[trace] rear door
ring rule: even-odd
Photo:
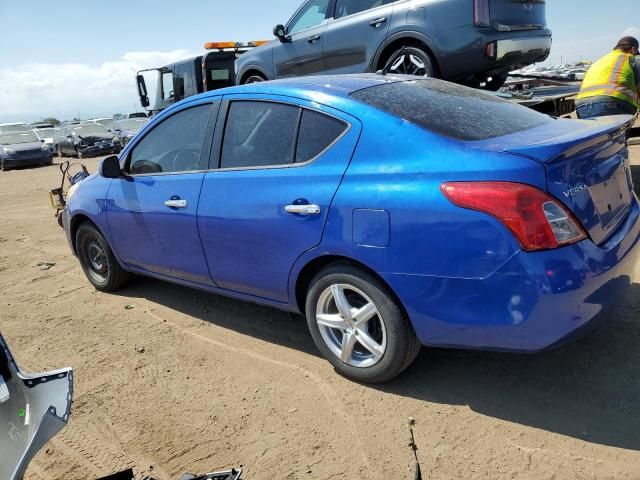
[[[513,30],[532,29],[543,28],[546,24],[546,0],[490,0],[491,25],[495,28],[500,25],[508,26]]]
[[[216,114],[219,104],[207,99],[194,104],[190,103],[161,121],[150,130],[129,149],[125,160],[124,177],[113,180],[107,196],[107,217],[116,252],[124,263],[133,267],[175,278],[205,284],[212,284],[197,228],[196,216],[200,191],[208,162],[210,140],[205,143],[205,138],[210,137],[213,125],[208,126],[212,110]]]
[[[359,122],[350,116],[326,107],[299,102],[302,106],[288,98],[272,97],[268,100],[238,95],[226,97],[220,112],[211,160],[222,167],[205,174],[198,214],[198,225],[210,270],[216,285],[226,289],[283,302],[287,302],[289,273],[296,259],[304,252],[320,243],[330,204],[352,156],[360,131]]]
[[[323,73],[325,69],[323,55],[323,44],[328,12],[331,0],[308,0],[294,16],[286,27],[286,40],[278,43],[273,47],[273,59],[277,78],[292,77]]]
[[[337,0],[333,17],[329,21],[325,35],[323,49],[326,72],[332,74],[361,73],[367,70],[376,52],[386,39],[393,11],[393,0]]]

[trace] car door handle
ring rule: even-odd
[[[377,28],[379,27],[387,21],[387,19],[386,17],[383,17],[379,18],[370,22],[369,25],[375,28]]]
[[[311,37],[310,36],[307,40],[307,43],[313,44],[317,42],[317,41],[321,39],[321,36],[319,35],[315,35]]]
[[[185,208],[189,205],[188,204],[187,200],[181,199],[169,199],[171,200],[166,200],[164,203],[166,207],[180,209]]]
[[[304,204],[302,205],[288,205],[284,207],[285,211],[289,213],[305,215],[316,215],[321,213],[321,209],[318,205],[312,204]]]

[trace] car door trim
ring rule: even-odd
[[[261,98],[260,94],[232,94],[225,95],[221,103],[216,122],[216,130],[214,134],[211,149],[211,154],[209,162],[209,172],[223,171],[265,170],[304,167],[314,162],[323,155],[349,133],[352,128],[352,122],[345,119],[322,110],[297,103],[292,103],[296,100],[292,97],[290,101],[283,99]],[[237,167],[221,168],[222,145],[224,136],[224,132],[228,118],[229,106],[234,101],[249,101],[258,102],[277,103],[298,108],[299,112],[296,129],[296,140],[292,148],[294,149],[292,158],[295,160],[295,150],[297,147],[299,131],[300,126],[304,109],[310,110],[330,117],[342,122],[348,127],[332,142],[314,157],[305,162],[263,166]],[[248,97],[246,98],[236,98],[240,95]]]

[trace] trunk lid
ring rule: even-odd
[[[476,148],[498,151],[529,157],[545,165],[548,192],[572,212],[596,244],[603,244],[627,216],[634,198],[629,156],[626,139],[626,132],[635,119],[630,116],[614,116],[586,121],[561,119],[533,129],[506,136],[473,143]]]
[[[545,0],[491,0],[490,4],[491,26],[498,30],[505,31],[535,29],[545,28],[546,22],[546,9]]]

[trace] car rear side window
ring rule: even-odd
[[[206,104],[193,107],[176,113],[155,126],[132,150],[129,163],[129,174],[153,174],[200,170],[207,169],[201,162],[201,150],[212,104]]]
[[[381,6],[391,3],[396,0],[337,0],[335,18],[337,19]]]
[[[435,79],[423,79],[383,84],[353,92],[350,97],[434,132],[464,141],[482,140],[507,135],[537,127],[553,121],[550,117],[498,97],[493,94]]]
[[[348,126],[345,122],[315,111],[304,109],[299,129],[295,161],[298,163],[306,162],[316,157],[337,140],[347,128]]]
[[[221,168],[240,168],[284,165],[292,163],[296,138],[296,133],[300,112],[298,107],[278,103],[254,101],[235,101],[230,104],[225,130],[221,158]]]

